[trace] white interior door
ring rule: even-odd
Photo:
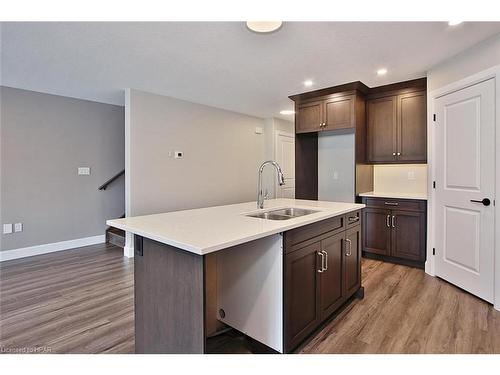
[[[435,178],[436,182],[435,197],[435,267],[436,275],[452,283],[489,302],[493,302],[494,288],[494,241],[495,159],[495,79],[491,79],[437,98],[434,103],[436,116],[435,131]],[[491,200],[489,205],[481,203],[485,198]]]
[[[277,163],[281,166],[285,179],[285,185],[280,186],[276,183],[276,198],[295,198],[295,136],[292,134],[281,132],[276,132],[276,146],[275,144],[276,159]]]

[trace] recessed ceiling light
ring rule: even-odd
[[[295,114],[295,111],[293,110],[282,110],[281,109],[280,114],[285,115],[291,115]]]
[[[448,24],[450,26],[456,26],[462,23],[464,21],[449,21]]]
[[[386,68],[382,68],[377,70],[377,75],[385,75],[387,73],[387,69]]]
[[[246,24],[247,28],[252,31],[258,33],[270,33],[276,31],[281,28],[281,27],[283,23],[282,21],[247,21]]]
[[[313,85],[313,81],[311,80],[307,80],[303,82],[304,86],[309,87]]]

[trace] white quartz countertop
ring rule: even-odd
[[[357,195],[364,197],[374,197],[389,198],[406,199],[427,200],[427,196],[426,194],[418,193],[408,193],[386,192],[376,192],[372,191],[372,192],[361,193]]]
[[[245,203],[171,212],[159,214],[131,217],[121,219],[107,220],[108,225],[163,243],[186,250],[195,254],[202,255],[292,229],[356,210],[364,208],[364,204],[287,199],[274,199],[264,201],[264,209],[258,211],[255,201]],[[308,215],[287,220],[272,220],[262,219],[245,216],[246,214],[272,210],[286,207],[304,208],[319,211]]]

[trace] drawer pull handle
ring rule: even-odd
[[[400,204],[397,202],[385,202],[384,201],[385,205],[392,206],[397,206]]]
[[[319,251],[317,253],[320,257],[321,255],[321,268],[316,271],[319,273],[325,272],[324,271],[324,253]]]
[[[328,255],[327,251],[323,250],[324,251],[320,251],[325,255],[324,259],[325,259],[323,271],[327,271],[328,269]]]
[[[390,215],[387,215],[386,220],[386,225],[389,229],[390,227]]]
[[[348,217],[348,221],[351,222],[355,222],[359,221],[359,216],[354,216],[356,217]]]
[[[392,216],[392,227],[395,228],[395,216]]]
[[[352,241],[349,239],[344,240],[346,241],[346,245],[349,245],[345,247],[347,247],[345,255],[348,257],[350,257],[352,254]]]

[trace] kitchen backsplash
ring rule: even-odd
[[[410,193],[427,194],[427,164],[396,164],[394,165],[374,165],[374,192],[400,193]]]

